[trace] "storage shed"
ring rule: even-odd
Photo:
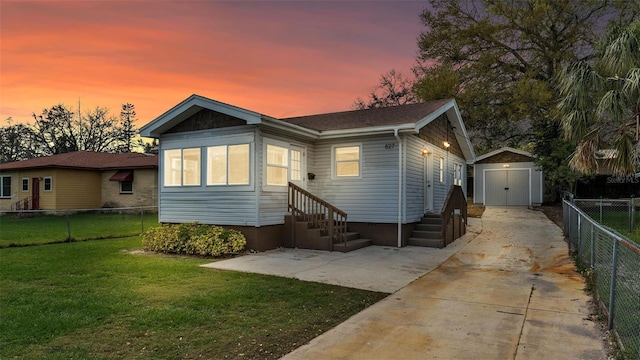
[[[474,166],[474,203],[489,206],[540,206],[543,200],[543,172],[535,166],[532,153],[508,147],[499,149],[477,157]]]

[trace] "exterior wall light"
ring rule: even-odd
[[[511,166],[508,164],[503,164],[504,169],[505,168],[509,168]]]
[[[429,149],[425,147],[422,150],[422,155],[425,156],[429,155],[430,153]]]
[[[448,141],[446,141],[442,144],[444,144],[444,147],[448,149],[451,145]]]

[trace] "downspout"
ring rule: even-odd
[[[401,139],[399,135],[399,129],[394,127],[394,135],[398,142],[399,146],[398,169],[398,217],[397,232],[397,236],[398,248],[402,247],[402,144]]]

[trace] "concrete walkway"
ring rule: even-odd
[[[607,359],[598,325],[590,320],[589,297],[583,292],[584,282],[575,271],[560,229],[541,212],[520,208],[496,208],[487,208],[482,219],[482,232],[440,266],[422,277],[287,355],[283,359],[568,359]],[[379,268],[380,274],[387,270]]]

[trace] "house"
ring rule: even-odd
[[[508,147],[504,147],[477,157],[474,166],[474,191],[474,203],[491,206],[534,206],[543,204],[544,186],[543,172],[535,165],[533,155],[528,152]]]
[[[0,164],[0,181],[2,185],[0,193],[0,211],[23,210],[86,209],[111,207],[155,206],[157,202],[157,178],[158,158],[154,155],[135,153],[116,154],[80,151]]]
[[[333,249],[331,244],[326,247],[303,243],[304,238],[313,238],[312,234],[301,235],[298,215],[319,215],[314,219],[304,219],[324,226],[317,237],[339,233],[344,242],[347,226],[350,234],[357,233],[378,245],[407,246],[416,226],[426,213],[439,213],[453,184],[465,189],[467,162],[473,162],[475,156],[454,99],[385,108],[352,111],[279,119],[196,95],[192,95],[140,129],[141,136],[160,139],[159,204],[159,221],[165,223],[197,222],[220,225],[238,229],[246,235],[249,249],[263,250],[284,246]]]

